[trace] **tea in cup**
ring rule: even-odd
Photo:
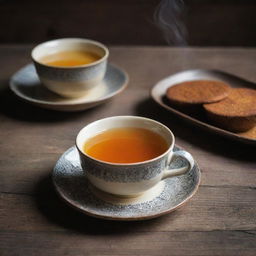
[[[96,121],[84,127],[78,134],[76,140],[76,146],[79,152],[81,164],[87,178],[97,189],[117,196],[128,197],[134,197],[139,196],[156,185],[163,179],[183,174],[191,170],[195,164],[193,158],[189,153],[182,150],[173,152],[175,141],[174,136],[169,128],[158,122],[148,118],[133,116],[115,116]],[[187,163],[185,167],[170,169],[170,164],[176,157],[181,157],[185,159]]]
[[[89,39],[71,38],[67,38],[63,39],[59,39],[46,42],[38,45],[32,51],[32,58],[38,75],[43,85],[53,92],[65,97],[80,97],[86,94],[86,92],[100,83],[104,77],[106,70],[107,60],[109,53],[107,47],[100,43]]]

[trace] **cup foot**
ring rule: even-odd
[[[131,205],[138,204],[146,202],[153,200],[157,197],[163,192],[165,184],[164,181],[160,181],[160,182],[150,189],[141,194],[140,194],[136,196],[129,196],[115,195],[107,193],[98,189],[92,185],[90,187],[91,190],[94,195],[105,202],[117,205]]]

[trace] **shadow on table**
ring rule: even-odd
[[[181,209],[178,210],[165,216],[160,217],[156,219],[140,221],[133,221],[131,226],[131,222],[115,221],[99,219],[85,215],[67,205],[57,194],[53,186],[50,176],[47,176],[38,183],[36,194],[36,203],[41,213],[47,218],[50,223],[52,222],[60,226],[64,229],[74,230],[74,231],[86,234],[98,235],[119,234],[127,233],[127,234],[136,232],[137,231],[142,231],[157,230],[156,226],[160,225],[162,222],[166,222],[167,217],[169,224],[172,220],[172,219],[177,217]]]
[[[173,113],[169,112],[158,105],[151,99],[147,98],[139,103],[136,107],[136,114],[142,116],[154,119],[168,126],[172,130],[176,137],[187,142],[200,147],[205,150],[213,152],[220,155],[224,155],[226,157],[238,159],[244,161],[250,161],[255,162],[255,146],[246,144],[229,139],[213,133],[207,132],[200,128],[192,125],[176,117]]]
[[[94,107],[94,108],[79,112],[63,112],[51,110],[43,109],[28,103],[24,102],[14,95],[8,87],[8,81],[2,81],[0,84],[1,89],[0,94],[0,113],[11,118],[24,121],[31,122],[59,122],[65,120],[72,120],[76,119],[80,117],[86,113],[90,113],[91,112],[96,111],[104,105]]]

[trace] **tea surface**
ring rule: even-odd
[[[114,128],[99,134],[85,142],[83,149],[85,153],[99,160],[115,163],[133,163],[140,162],[152,159],[160,155],[165,152],[168,148],[167,142],[165,141],[163,137],[153,132],[146,129],[140,128]]]
[[[86,51],[61,51],[63,52],[59,52],[52,54],[48,55],[42,58],[41,59],[40,61],[44,64],[51,65],[49,66],[69,67],[82,65],[89,64],[98,60],[102,57],[94,53]]]

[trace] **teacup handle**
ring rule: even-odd
[[[192,169],[194,165],[194,160],[191,154],[185,151],[181,150],[179,151],[173,152],[173,153],[169,160],[168,159],[168,164],[166,169],[164,172],[162,179],[168,178],[169,177],[176,176],[184,174]],[[180,157],[186,160],[188,164],[185,166],[180,168],[176,168],[170,169],[169,167],[171,162],[177,158]]]

